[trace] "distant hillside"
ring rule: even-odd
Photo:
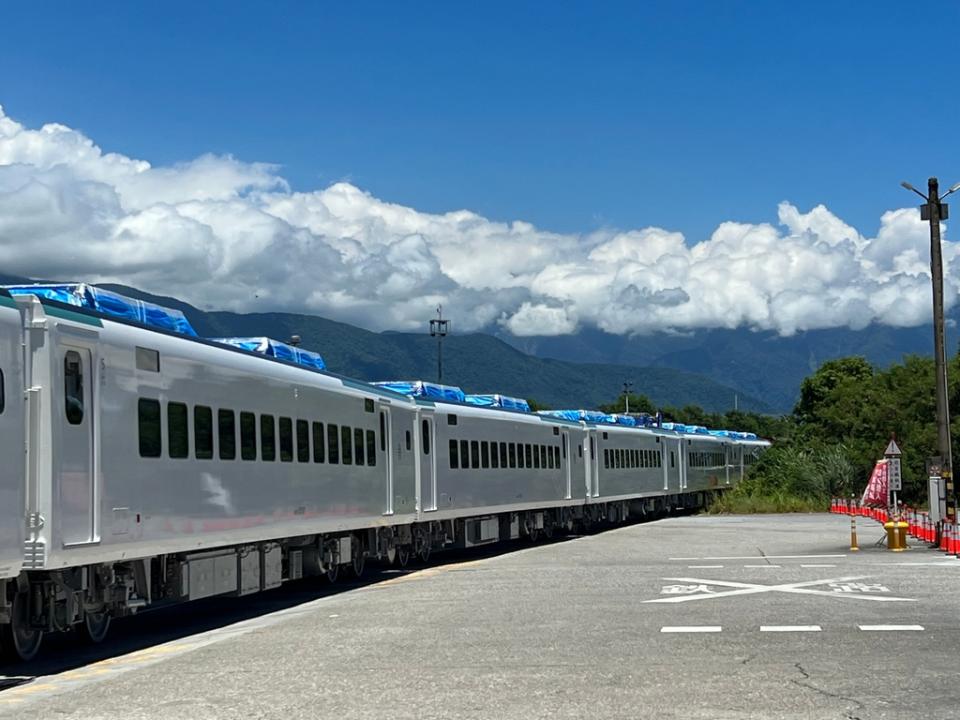
[[[880,369],[900,361],[907,354],[932,355],[932,325],[904,328],[872,325],[861,330],[839,328],[802,332],[790,337],[781,337],[773,332],[757,332],[742,328],[702,330],[683,335],[660,333],[649,336],[618,336],[591,329],[570,336],[516,338],[498,331],[497,336],[524,352],[546,358],[665,367],[701,374],[765,401],[780,412],[788,412],[796,402],[801,381],[829,359],[861,354]],[[956,327],[960,314],[959,310],[949,314],[947,333],[947,348],[950,355],[956,351]]]

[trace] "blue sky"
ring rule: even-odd
[[[79,129],[107,149],[161,164],[187,160],[206,152],[231,153],[244,160],[276,162],[296,189],[315,189],[345,178],[382,199],[433,212],[467,208],[498,220],[522,219],[561,233],[657,225],[684,232],[689,243],[704,239],[722,220],[776,221],[776,203],[788,199],[804,211],[820,202],[867,235],[875,233],[882,211],[913,203],[897,185],[905,177],[920,185],[930,173],[960,180],[960,140],[951,124],[958,115],[958,71],[950,64],[960,28],[960,3],[940,3],[933,25],[906,2],[704,2],[572,4],[334,3],[158,3],[91,4],[37,2],[5,7],[0,33],[0,99],[8,114],[30,127],[53,121]]]

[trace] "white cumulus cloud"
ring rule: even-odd
[[[722,222],[708,239],[691,245],[679,232],[653,227],[625,231],[603,230],[581,235],[552,233],[525,222],[498,223],[464,209],[435,215],[383,201],[346,182],[309,192],[292,192],[276,166],[209,154],[172,166],[155,167],[146,161],[104,151],[82,133],[57,123],[28,129],[0,110],[0,268],[8,274],[130,284],[152,292],[176,296],[203,307],[244,311],[284,310],[313,312],[373,329],[418,330],[439,303],[461,332],[498,325],[518,336],[570,334],[587,325],[618,333],[742,326],[788,334],[810,329],[846,326],[859,329],[873,322],[910,327],[930,320],[927,228],[914,208],[884,212],[876,238],[865,237],[821,205],[805,212],[785,201],[778,208],[778,225]],[[958,294],[956,245],[944,242],[946,301],[951,306]]]

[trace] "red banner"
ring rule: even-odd
[[[889,494],[889,477],[888,464],[887,460],[881,460],[876,463],[860,503],[867,506],[887,507]]]

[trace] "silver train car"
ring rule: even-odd
[[[734,485],[768,444],[763,440],[692,435],[653,428],[626,428],[408,395],[297,364],[33,294],[0,292],[0,445],[6,458],[0,471],[0,646],[9,655],[26,661],[38,653],[44,633],[71,629],[94,643],[106,637],[111,619],[151,607],[220,595],[245,595],[276,587],[288,580],[323,575],[334,581],[343,567],[360,574],[368,557],[404,565],[414,556],[426,560],[434,550],[479,545],[520,537],[535,539],[560,531],[705,504],[712,495]]]

